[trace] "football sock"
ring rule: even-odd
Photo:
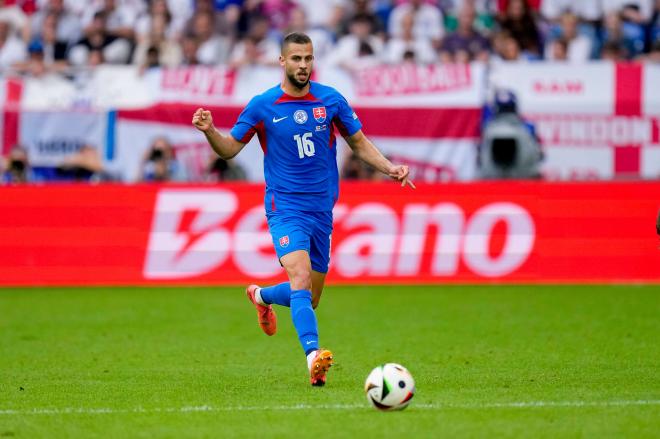
[[[312,295],[310,291],[306,290],[296,290],[291,292],[291,311],[293,323],[298,335],[302,347],[306,355],[318,349],[318,335],[317,320],[311,302]]]
[[[290,307],[291,301],[291,293],[292,293],[289,282],[285,282],[277,285],[272,286],[259,289],[258,291],[260,295],[261,299],[266,305],[271,304],[275,304],[283,306]]]
[[[254,297],[255,301],[260,305],[266,306],[268,304],[264,302],[260,293],[262,288],[256,288],[255,290]]]
[[[313,350],[307,354],[307,361],[308,369],[311,370],[312,361],[316,355],[316,350]]]

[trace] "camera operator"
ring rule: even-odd
[[[66,157],[56,170],[57,179],[61,181],[74,182],[79,182],[98,183],[112,180],[111,176],[105,171],[98,149],[91,145],[86,144],[81,146],[78,152]]]
[[[182,167],[175,157],[173,148],[165,137],[159,137],[154,140],[149,148],[146,152],[141,164],[139,180],[145,182],[158,182],[185,181],[185,175]]]
[[[26,149],[18,145],[12,148],[5,161],[5,166],[2,167],[2,182],[6,184],[21,184],[33,181],[31,167],[29,163],[28,156]]]
[[[498,90],[495,95],[493,116],[485,120],[478,158],[479,177],[486,179],[529,178],[541,178],[540,165],[543,158],[542,149],[532,124],[526,121],[518,114],[516,98],[512,92],[505,90]]]

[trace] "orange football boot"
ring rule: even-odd
[[[312,361],[310,371],[310,381],[312,386],[324,386],[326,382],[326,376],[327,372],[333,363],[333,355],[331,351],[321,348],[316,351],[316,355]]]
[[[274,335],[276,332],[277,322],[276,315],[271,305],[265,306],[258,303],[255,298],[256,289],[261,287],[253,284],[248,286],[246,289],[246,294],[248,298],[255,306],[257,313],[259,324],[264,333],[270,336]]]

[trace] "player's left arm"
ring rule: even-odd
[[[352,135],[344,138],[356,156],[382,173],[395,180],[400,181],[402,187],[408,185],[414,189],[416,188],[414,184],[409,178],[409,168],[405,165],[396,165],[386,158],[360,129]]]

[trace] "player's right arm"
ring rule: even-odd
[[[204,134],[212,149],[222,158],[226,160],[232,158],[238,154],[246,144],[240,142],[230,135],[224,135],[217,131],[213,124],[211,112],[202,108],[198,108],[195,112],[192,119],[192,124]]]

